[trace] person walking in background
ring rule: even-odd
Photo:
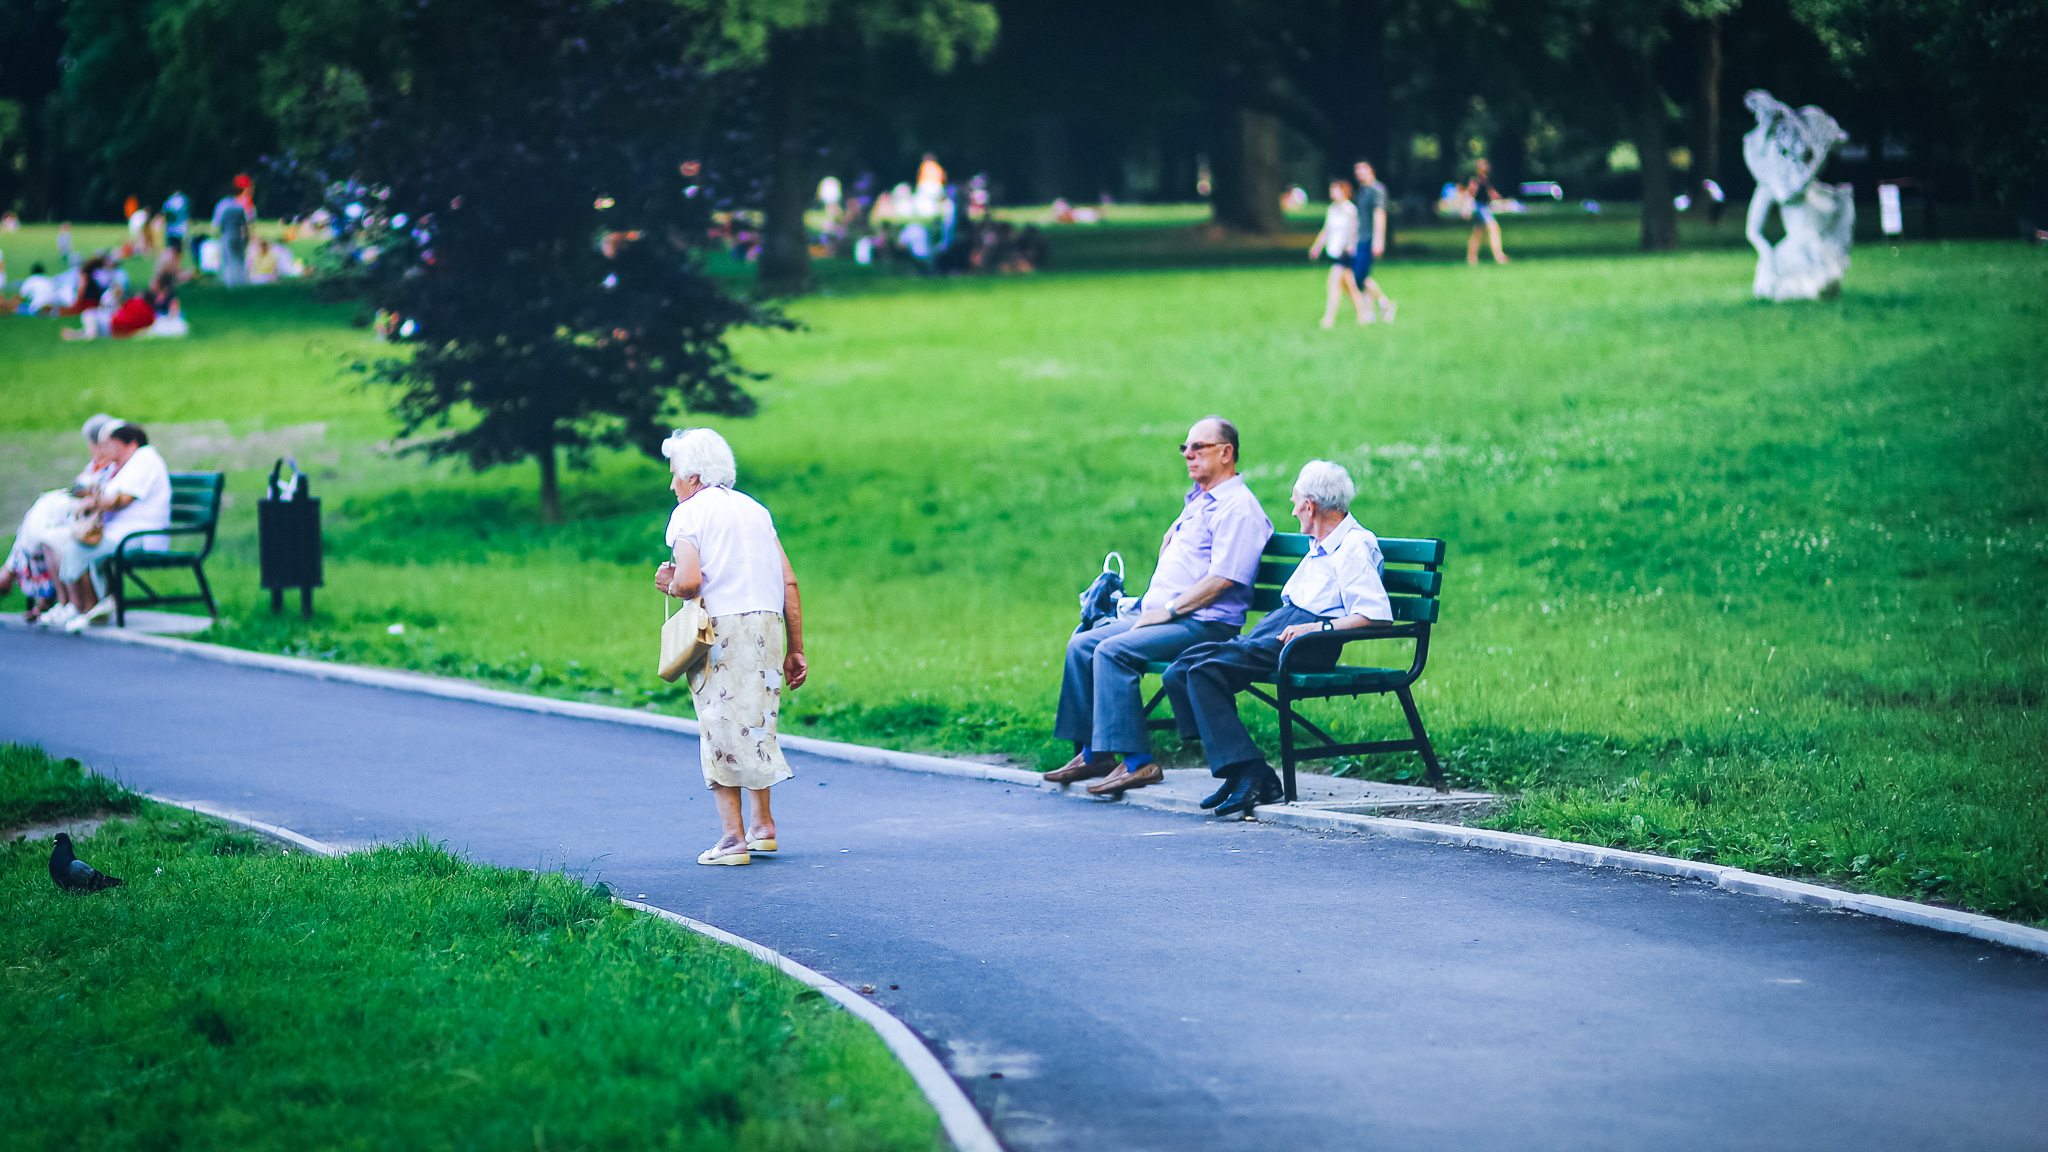
[[[1260,556],[1272,531],[1271,522],[1239,473],[1237,427],[1219,415],[1197,421],[1180,447],[1192,485],[1179,515],[1163,539],[1155,571],[1136,615],[1121,615],[1072,636],[1068,642],[1053,734],[1076,745],[1076,757],[1043,778],[1060,785],[1103,777],[1087,787],[1091,795],[1112,796],[1165,779],[1152,755],[1139,683],[1149,660],[1171,661],[1194,644],[1236,636],[1247,615]]]
[[[757,501],[734,490],[737,463],[726,440],[709,428],[677,430],[663,445],[678,502],[665,533],[674,558],[657,569],[656,586],[666,595],[686,599],[702,596],[715,639],[707,657],[687,678],[700,725],[699,742],[703,775],[714,796],[722,827],[721,839],[697,858],[704,865],[748,865],[754,851],[772,852],[780,848],[768,789],[793,774],[778,746],[778,723],[782,689],[800,687],[807,677],[797,579],[776,534],[771,513]],[[742,793],[752,796],[755,822],[749,827],[743,823]]]
[[[1352,277],[1351,266],[1359,235],[1359,213],[1351,198],[1352,190],[1348,182],[1338,180],[1329,185],[1330,202],[1324,224],[1309,249],[1310,260],[1325,256],[1330,263],[1326,291],[1326,310],[1320,322],[1321,328],[1332,329],[1341,300],[1357,299],[1358,288]],[[1365,313],[1360,310],[1360,323],[1365,322]]]
[[[1509,263],[1502,246],[1501,231],[1492,206],[1502,198],[1490,181],[1490,163],[1483,157],[1476,162],[1475,173],[1461,189],[1471,205],[1471,215],[1474,225],[1468,241],[1468,265],[1476,266],[1482,236],[1489,240],[1493,257],[1497,264]]]
[[[252,218],[238,195],[230,194],[221,198],[217,203],[212,216],[212,224],[217,230],[222,250],[221,254],[220,275],[223,285],[232,288],[247,284],[247,261],[249,232]]]
[[[1387,190],[1377,179],[1370,163],[1362,159],[1353,164],[1358,184],[1354,202],[1359,221],[1361,234],[1355,248],[1352,270],[1358,319],[1360,324],[1394,320],[1396,306],[1371,276],[1375,259],[1384,253],[1387,233]]]
[[[182,191],[174,191],[164,202],[162,212],[165,222],[166,245],[172,237],[179,241],[181,247],[188,242],[190,207],[189,201]]]

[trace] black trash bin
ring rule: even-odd
[[[319,501],[309,494],[309,478],[297,469],[295,461],[280,460],[272,472],[266,496],[258,505],[260,585],[271,592],[271,607],[274,614],[282,612],[286,588],[300,589],[302,617],[309,619],[313,616],[313,589],[324,584]],[[291,475],[281,478],[282,469],[289,463]]]

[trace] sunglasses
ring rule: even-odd
[[[1190,452],[1199,452],[1222,446],[1228,442],[1190,442],[1179,445],[1180,452],[1184,455]]]

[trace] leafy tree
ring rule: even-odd
[[[772,151],[761,198],[765,226],[757,276],[763,289],[773,293],[802,291],[809,283],[809,245],[803,218],[820,175],[818,156],[825,123],[839,102],[821,102],[821,82],[832,73],[832,58],[851,46],[866,51],[892,39],[914,42],[934,71],[948,71],[962,54],[979,57],[993,45],[997,30],[996,8],[987,0],[675,0],[681,7],[709,18],[694,55],[718,68],[760,68],[765,90],[761,121],[762,142]]]
[[[542,515],[560,520],[559,461],[586,467],[595,448],[633,446],[654,454],[673,409],[743,415],[755,407],[723,338],[730,326],[781,321],[727,295],[703,270],[696,254],[720,180],[719,157],[730,143],[713,125],[730,122],[725,93],[683,60],[694,26],[683,10],[658,0],[423,0],[404,9],[394,27],[403,86],[364,94],[365,130],[338,158],[351,178],[336,185],[330,208],[347,226],[340,248],[356,254],[343,281],[389,317],[405,353],[363,368],[399,390],[395,408],[407,437],[433,426],[416,449],[434,457],[462,457],[478,470],[531,458],[540,466]]]
[[[1956,136],[1979,183],[2010,205],[2033,201],[2036,213],[2048,208],[2042,185],[2048,182],[2048,40],[2048,3],[2043,0],[1793,0],[1793,13],[1818,32],[1832,59],[1859,88],[1900,91],[1901,102],[1945,105],[1944,129]],[[1914,116],[1914,108],[1899,108],[1893,115],[1900,120]]]

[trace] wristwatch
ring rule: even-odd
[[[1320,631],[1326,632],[1334,630],[1334,621],[1326,618],[1321,621],[1321,626]]]

